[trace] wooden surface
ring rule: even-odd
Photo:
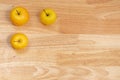
[[[58,0],[23,0],[0,0],[0,80],[120,80],[120,0]],[[31,17],[29,23],[21,27],[17,27],[11,24],[9,17],[9,13],[12,8],[17,5],[24,6],[29,10]],[[12,34],[17,32],[21,32],[27,35],[29,39],[29,45],[26,49],[22,50],[14,50],[10,45],[10,38]],[[39,12],[46,7],[50,7],[54,9],[58,16],[56,23],[52,25],[47,27],[41,24],[38,17]],[[83,33],[81,34],[72,34],[74,33]],[[67,33],[69,34],[62,34]]]
[[[10,22],[7,17],[9,17],[6,15],[9,15],[9,11],[4,9],[10,9],[15,6],[23,6],[27,8],[30,14],[31,19],[30,20],[28,24],[26,25],[25,26],[39,30],[38,28],[45,28],[51,30],[57,31],[63,33],[74,33],[97,34],[119,34],[120,32],[120,0],[68,0],[47,0],[43,1],[43,0],[22,0],[0,0],[0,11],[1,9],[0,15],[0,19],[4,14],[5,18],[3,18],[1,19],[5,19],[3,23],[10,23]],[[39,14],[44,8],[48,8],[46,7],[53,8],[56,12],[58,17],[56,23],[50,27],[46,27],[40,23],[39,18]],[[2,8],[5,7],[7,8]]]

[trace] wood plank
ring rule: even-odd
[[[37,63],[37,66],[32,64],[26,65],[20,63],[14,66],[10,66],[13,64],[9,63],[11,64],[4,64],[5,67],[1,67],[0,65],[0,80],[17,80],[15,79],[20,80],[81,80],[79,79],[86,80],[102,80],[100,79],[105,80],[119,80],[120,78],[120,67],[116,66],[112,67],[114,66],[108,67],[88,67],[84,66],[70,67],[64,67],[60,66],[62,67],[54,66],[48,66],[38,65]],[[25,64],[27,64],[26,62]]]
[[[2,45],[0,49],[0,79],[3,80],[16,80],[14,79],[23,80],[40,80],[38,79],[45,80],[78,80],[83,79],[81,80],[92,79],[97,80],[101,79],[108,80],[114,80],[112,79],[119,80],[120,78],[120,50],[120,45],[119,40],[120,42],[120,36],[118,35],[95,35],[69,34],[42,34],[32,33],[26,32],[28,33],[24,33],[29,37],[30,43],[29,45],[26,49],[18,51],[11,48],[10,45],[9,41],[4,40],[9,34],[2,34],[5,36],[0,38],[1,42],[0,45]]]
[[[32,0],[28,1],[28,0],[23,1],[19,0],[1,0],[0,7],[0,19],[4,20],[1,22],[0,20],[0,24],[4,23],[8,25],[10,25],[11,24],[9,19],[9,11],[14,7],[19,5],[27,8],[30,14],[30,18],[31,16],[29,23],[25,25],[25,26],[34,28],[39,30],[39,28],[55,31],[63,33],[74,33],[91,34],[119,34],[120,32],[120,1],[118,0],[73,0],[67,1],[63,0],[57,1],[59,0],[45,0],[47,1],[39,0],[35,0],[37,1]],[[41,24],[39,20],[39,14],[44,8],[48,8],[47,7],[53,8],[56,12],[58,16],[57,21],[57,22],[49,27],[47,27]]]

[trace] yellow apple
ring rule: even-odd
[[[43,9],[43,10],[40,14],[40,19],[42,23],[46,25],[50,25],[54,23],[55,22],[57,17],[55,11],[49,8],[45,8],[47,9]]]
[[[13,24],[17,26],[21,26],[27,23],[29,19],[29,14],[27,10],[25,8],[21,7],[16,7],[12,9],[10,13],[10,18]]]
[[[13,35],[10,42],[11,42],[12,47],[16,49],[21,49],[25,48],[28,44],[28,39],[26,35],[21,33],[17,33]]]

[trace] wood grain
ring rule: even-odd
[[[120,80],[120,13],[120,1],[118,0],[61,0],[44,0],[46,1],[40,0],[0,0],[0,80]],[[30,14],[30,21],[25,25],[21,27],[17,27],[11,24],[9,17],[9,13],[12,8],[19,5],[27,8]],[[54,9],[58,16],[56,23],[50,26],[46,26],[40,23],[38,15],[45,7],[50,7]],[[13,34],[18,32],[23,33],[27,35],[29,39],[29,43],[28,47],[22,50],[16,50],[11,47],[10,43],[10,39]]]
[[[93,80],[91,79],[98,80],[102,80],[100,79],[107,80],[115,80],[113,79],[119,80],[120,78],[120,45],[119,40],[120,42],[120,36],[118,35],[90,35],[86,35],[78,34],[80,35],[74,34],[66,34],[68,35],[62,34],[36,34],[27,32],[26,34],[28,37],[30,42],[28,47],[26,49],[22,50],[15,50],[8,45],[9,43],[10,45],[9,39],[7,42],[3,39],[11,34],[4,34],[4,37],[1,38],[0,39],[1,40],[2,40],[0,45],[4,45],[0,48],[0,78],[3,80],[16,80],[14,79],[23,80],[74,80],[81,80],[79,79],[86,80],[86,79]]]
[[[2,75],[1,80],[22,80],[20,79],[25,80],[74,80],[72,79],[77,80],[94,80],[92,79],[99,80],[115,80],[113,79],[118,80],[120,79],[119,75],[120,73],[120,68],[116,66],[117,67],[98,67],[100,68],[94,67],[83,67],[85,66],[79,67],[61,67],[51,66],[47,66],[41,67],[43,66],[38,66],[34,67],[33,65],[29,66],[21,66],[23,67],[19,66],[15,67],[14,66],[10,67],[9,65],[8,71],[5,67],[1,67],[0,72],[1,76],[0,74],[1,77]],[[10,72],[9,70],[10,68]]]
[[[45,29],[59,32],[64,33],[74,33],[91,34],[119,34],[120,32],[120,1],[118,0],[72,0],[68,1],[64,0],[56,1],[58,0],[45,0],[47,1],[39,0],[32,0],[28,1],[28,0],[23,1],[19,0],[0,0],[1,1],[0,6],[0,18],[4,20],[1,22],[0,23],[6,23],[4,24],[10,23],[10,20],[7,18],[5,17],[9,17],[9,11],[14,7],[20,5],[18,6],[23,6],[27,8],[30,14],[30,18],[31,16],[29,23],[24,26],[26,26],[33,29],[34,28],[38,30],[41,28]],[[44,8],[48,8],[47,7],[53,8],[56,12],[58,17],[56,23],[52,25],[49,27],[47,27],[41,24],[39,20],[39,14]],[[3,7],[5,8],[2,8]]]

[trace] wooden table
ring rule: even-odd
[[[120,0],[0,0],[0,80],[120,80]],[[24,6],[29,11],[30,15],[30,21],[25,25],[21,27],[17,27],[11,24],[9,17],[10,10],[16,6]],[[29,45],[26,49],[20,50],[16,50],[11,47],[10,43],[10,39],[11,35],[18,32],[23,33],[27,35],[29,39]],[[50,26],[46,26],[40,23],[39,18],[39,14],[43,9],[48,7],[53,8],[56,12],[58,17],[56,23]]]

